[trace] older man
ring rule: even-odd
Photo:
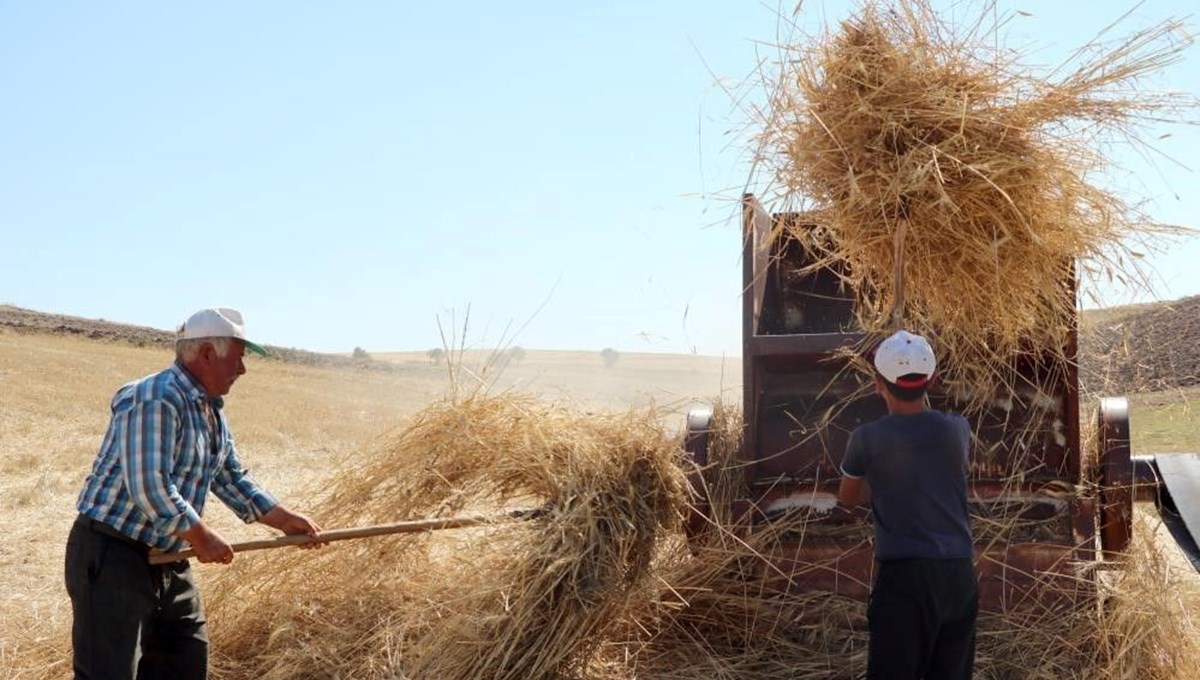
[[[317,535],[320,529],[312,520],[281,505],[243,470],[223,409],[223,397],[246,370],[242,359],[246,350],[266,355],[262,347],[245,339],[243,316],[232,308],[210,308],[197,311],[177,330],[176,362],[165,370],[120,387],[111,403],[111,422],[77,502],[78,516],[68,538],[65,562],[66,586],[72,602],[74,667],[76,679],[206,678],[208,644],[205,619],[187,560],[153,567],[147,560],[151,549],[174,551],[190,545],[200,562],[231,563],[235,555],[229,543],[201,520],[209,489],[245,522],[260,522],[288,534]]]

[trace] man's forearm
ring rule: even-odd
[[[870,488],[865,478],[843,477],[839,486],[838,497],[839,501],[843,506],[852,507],[869,503],[870,499]]]
[[[302,534],[316,538],[322,528],[306,516],[292,511],[281,504],[278,504],[265,514],[259,521],[286,534]]]
[[[257,483],[244,469],[236,456],[236,452],[231,451],[226,459],[225,466],[218,471],[211,488],[217,497],[240,518],[247,523],[258,521],[278,529],[264,520],[264,516],[280,504],[276,498]]]

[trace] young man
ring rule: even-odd
[[[112,401],[110,426],[76,504],[79,512],[66,546],[65,579],[73,610],[72,637],[75,679],[131,680],[152,678],[199,679],[206,678],[208,642],[205,619],[187,560],[154,567],[147,561],[151,548],[174,552],[190,544],[200,562],[231,563],[235,555],[230,545],[200,519],[209,490],[246,522],[259,521],[287,534],[317,535],[320,529],[311,519],[284,508],[242,469],[223,409],[223,397],[246,370],[242,358],[246,349],[265,355],[263,348],[245,339],[242,314],[230,308],[211,308],[194,313],[177,332],[176,362],[165,370],[120,387]]]
[[[883,341],[875,352],[876,390],[886,402],[889,414],[880,420],[857,427],[851,435],[843,463],[839,500],[847,506],[871,502],[875,529],[875,557],[880,566],[868,607],[869,632],[868,678],[916,680],[970,679],[973,668],[978,594],[966,492],[969,439],[969,426],[964,418],[927,408],[924,397],[936,370],[935,355],[926,339],[902,330]]]

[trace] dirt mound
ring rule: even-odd
[[[1200,343],[1196,342],[1200,329],[1200,295],[1172,301],[1085,313],[1081,323],[1080,343],[1081,373],[1084,386],[1089,390],[1116,393],[1156,391],[1200,384]]]
[[[0,329],[10,329],[19,333],[79,336],[97,340],[120,342],[142,347],[156,347],[171,348],[174,343],[174,333],[169,331],[108,321],[103,319],[93,319],[39,312],[8,305],[0,305]],[[270,356],[266,359],[315,366],[360,368],[375,370],[396,370],[396,366],[388,362],[267,345]]]

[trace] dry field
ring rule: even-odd
[[[0,676],[5,676],[15,642],[12,633],[62,635],[70,613],[61,574],[64,541],[74,515],[74,501],[105,429],[110,397],[120,384],[163,368],[173,359],[166,349],[60,335],[20,334],[0,328],[0,385],[5,393],[0,408],[0,532],[5,537],[0,546]],[[304,489],[319,483],[341,458],[353,455],[376,437],[395,430],[412,413],[446,391],[451,379],[445,364],[433,364],[422,352],[385,357],[396,364],[396,370],[362,370],[314,367],[253,358],[227,401],[227,412],[245,465],[286,503],[302,511],[305,507]],[[487,355],[465,355],[459,381],[490,380],[498,388],[515,387],[595,409],[622,409],[652,401],[663,406],[664,420],[670,420],[694,400],[712,399],[721,391],[723,365],[727,381],[740,386],[740,362],[706,357],[623,354],[612,368],[605,368],[599,352],[528,352],[525,358],[498,373],[481,366]],[[207,519],[234,540],[263,538],[266,528],[242,525],[214,499]]]
[[[20,645],[42,636],[63,639],[70,617],[61,577],[63,544],[74,513],[73,502],[107,423],[108,399],[121,383],[163,368],[172,358],[165,349],[59,335],[19,334],[0,328],[0,384],[5,390],[0,415],[0,530],[5,537],[0,552],[0,677],[21,677]],[[246,466],[289,505],[304,511],[309,490],[318,489],[343,459],[371,449],[371,441],[404,425],[407,416],[446,392],[452,378],[445,364],[432,362],[423,352],[375,356],[394,365],[392,371],[310,366],[250,358],[247,372],[228,399],[228,412]],[[740,359],[673,355],[623,354],[612,367],[605,367],[599,352],[530,352],[498,373],[485,367],[486,353],[466,353],[457,381],[487,380],[496,389],[519,389],[595,410],[622,410],[651,403],[659,404],[664,427],[678,427],[688,405],[720,396],[735,403],[740,395]],[[1190,393],[1178,391],[1135,398],[1135,423],[1148,427],[1143,442],[1151,451],[1196,450],[1200,419],[1188,405]],[[265,528],[241,525],[214,500],[208,519],[234,541],[264,537]],[[202,581],[222,567],[199,566]],[[271,559],[269,552],[243,556],[242,561]]]
[[[606,367],[599,352],[567,351],[535,351],[516,361],[508,362],[499,372],[490,367],[482,377],[496,387],[534,393],[556,400],[564,399],[590,407],[617,410],[643,406],[651,402],[677,412],[696,400],[709,401],[718,396],[728,401],[740,401],[742,376],[740,357],[727,358],[672,354],[629,353],[619,355],[612,367]],[[374,358],[388,361],[411,371],[430,371],[431,361],[424,352],[372,354]],[[468,351],[460,356],[466,367],[496,365],[491,352]],[[440,364],[432,372],[447,376],[446,368]]]
[[[0,514],[5,540],[0,546],[0,610],[5,611],[6,631],[13,630],[10,617],[60,621],[66,601],[60,573],[64,541],[74,514],[74,501],[106,427],[109,398],[120,384],[163,368],[172,360],[168,351],[66,337],[21,335],[0,331],[0,378],[5,394],[0,416]],[[325,469],[331,458],[352,450],[373,435],[397,426],[404,413],[421,405],[440,389],[436,378],[376,372],[351,373],[250,360],[248,372],[229,399],[229,416],[249,466],[264,482],[300,507],[304,499],[293,498],[294,492]],[[236,526],[231,514],[218,509],[210,514],[213,520],[243,536],[257,529]]]

